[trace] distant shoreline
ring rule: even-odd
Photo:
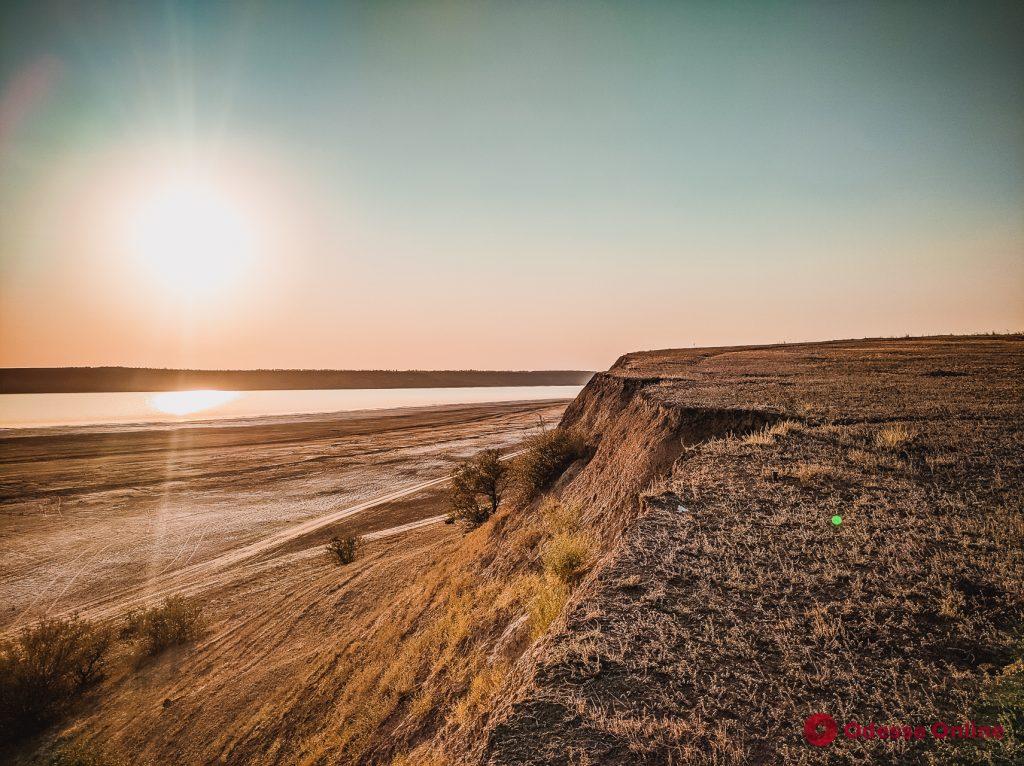
[[[432,388],[567,385],[584,385],[594,374],[590,371],[566,370],[541,371],[419,370],[394,371],[390,370],[197,370],[119,367],[69,367],[65,368],[0,368],[0,394],[69,393],[112,393],[209,389],[249,391],[254,390],[319,390],[342,389]]]

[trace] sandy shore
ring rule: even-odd
[[[521,440],[541,422],[555,423],[567,402],[545,401],[432,407],[232,421],[183,426],[38,429],[0,434],[0,540],[4,553],[0,566],[0,631],[46,616],[80,610],[152,589],[171,578],[191,578],[200,589],[209,571],[233,561],[232,551],[257,551],[264,559],[318,546],[340,528],[366,534],[437,514],[437,487],[359,511],[336,523],[293,537],[289,531],[316,526],[314,520],[447,474],[451,461],[486,447],[506,447]],[[263,546],[271,538],[282,543]]]

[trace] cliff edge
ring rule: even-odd
[[[1023,759],[1021,632],[1024,609],[1024,491],[1024,353],[1021,336],[848,341],[779,346],[658,351],[624,355],[608,372],[596,375],[565,414],[562,425],[582,433],[594,456],[556,491],[563,502],[577,504],[603,537],[607,551],[549,633],[519,662],[516,678],[489,716],[486,736],[474,754],[486,765],[579,764],[1009,763]],[[851,721],[889,725],[975,724],[1002,725],[1003,738],[849,738],[842,728]],[[803,735],[806,718],[820,711],[838,721],[839,737],[824,748],[810,745]]]

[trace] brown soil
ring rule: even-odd
[[[661,351],[628,355],[589,383],[562,418],[585,442],[584,454],[542,497],[505,503],[492,519],[472,532],[440,523],[376,539],[353,566],[337,567],[302,541],[289,540],[275,559],[252,558],[233,568],[242,575],[203,594],[212,627],[204,639],[137,667],[123,661],[76,715],[18,753],[23,756],[61,736],[105,745],[139,763],[513,765],[530,764],[719,764],[1018,763],[1024,760],[1021,638],[1024,621],[1024,338],[1005,336],[854,341],[769,347]],[[862,723],[1001,722],[1008,728],[1003,741],[890,742],[838,740],[827,748],[811,747],[802,737],[804,718],[819,711]],[[560,588],[549,579],[549,559],[557,544],[582,549],[590,572]],[[437,515],[436,501],[427,494],[402,498],[403,518]],[[464,455],[492,440],[457,441]],[[311,547],[329,532],[319,528],[305,538]],[[277,454],[303,453],[302,442]]]
[[[563,491],[564,499],[582,504],[604,534],[613,538],[606,557],[573,599],[562,624],[537,647],[491,721],[489,741],[478,753],[487,764],[581,764],[1007,763],[1024,761],[1021,639],[1024,614],[1024,343],[1019,336],[842,342],[759,348],[706,349],[629,354],[585,389],[563,418],[599,445],[592,461]],[[804,719],[816,711],[863,723],[1003,722],[1011,731],[1002,742],[924,740],[912,743],[838,739],[828,748],[811,747],[802,737]],[[773,431],[746,438],[753,413],[776,425]]]
[[[304,544],[317,545],[341,528],[362,532],[384,529],[438,513],[432,502],[418,496],[360,510],[366,502],[411,489],[447,474],[452,461],[486,447],[502,447],[519,441],[538,426],[538,415],[553,423],[565,407],[562,403],[532,402],[425,408],[266,419],[194,427],[45,429],[0,439],[0,537],[5,552],[0,567],[0,630],[15,628],[39,618],[73,612],[89,617],[112,615],[131,598],[155,598],[174,592],[197,592],[241,573],[236,566],[243,561],[294,552]],[[319,525],[357,509],[344,525]]]

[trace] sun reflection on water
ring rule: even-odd
[[[209,390],[192,390],[165,392],[154,394],[149,400],[152,407],[163,413],[180,416],[195,413],[228,403],[239,396],[239,392],[233,391]]]

